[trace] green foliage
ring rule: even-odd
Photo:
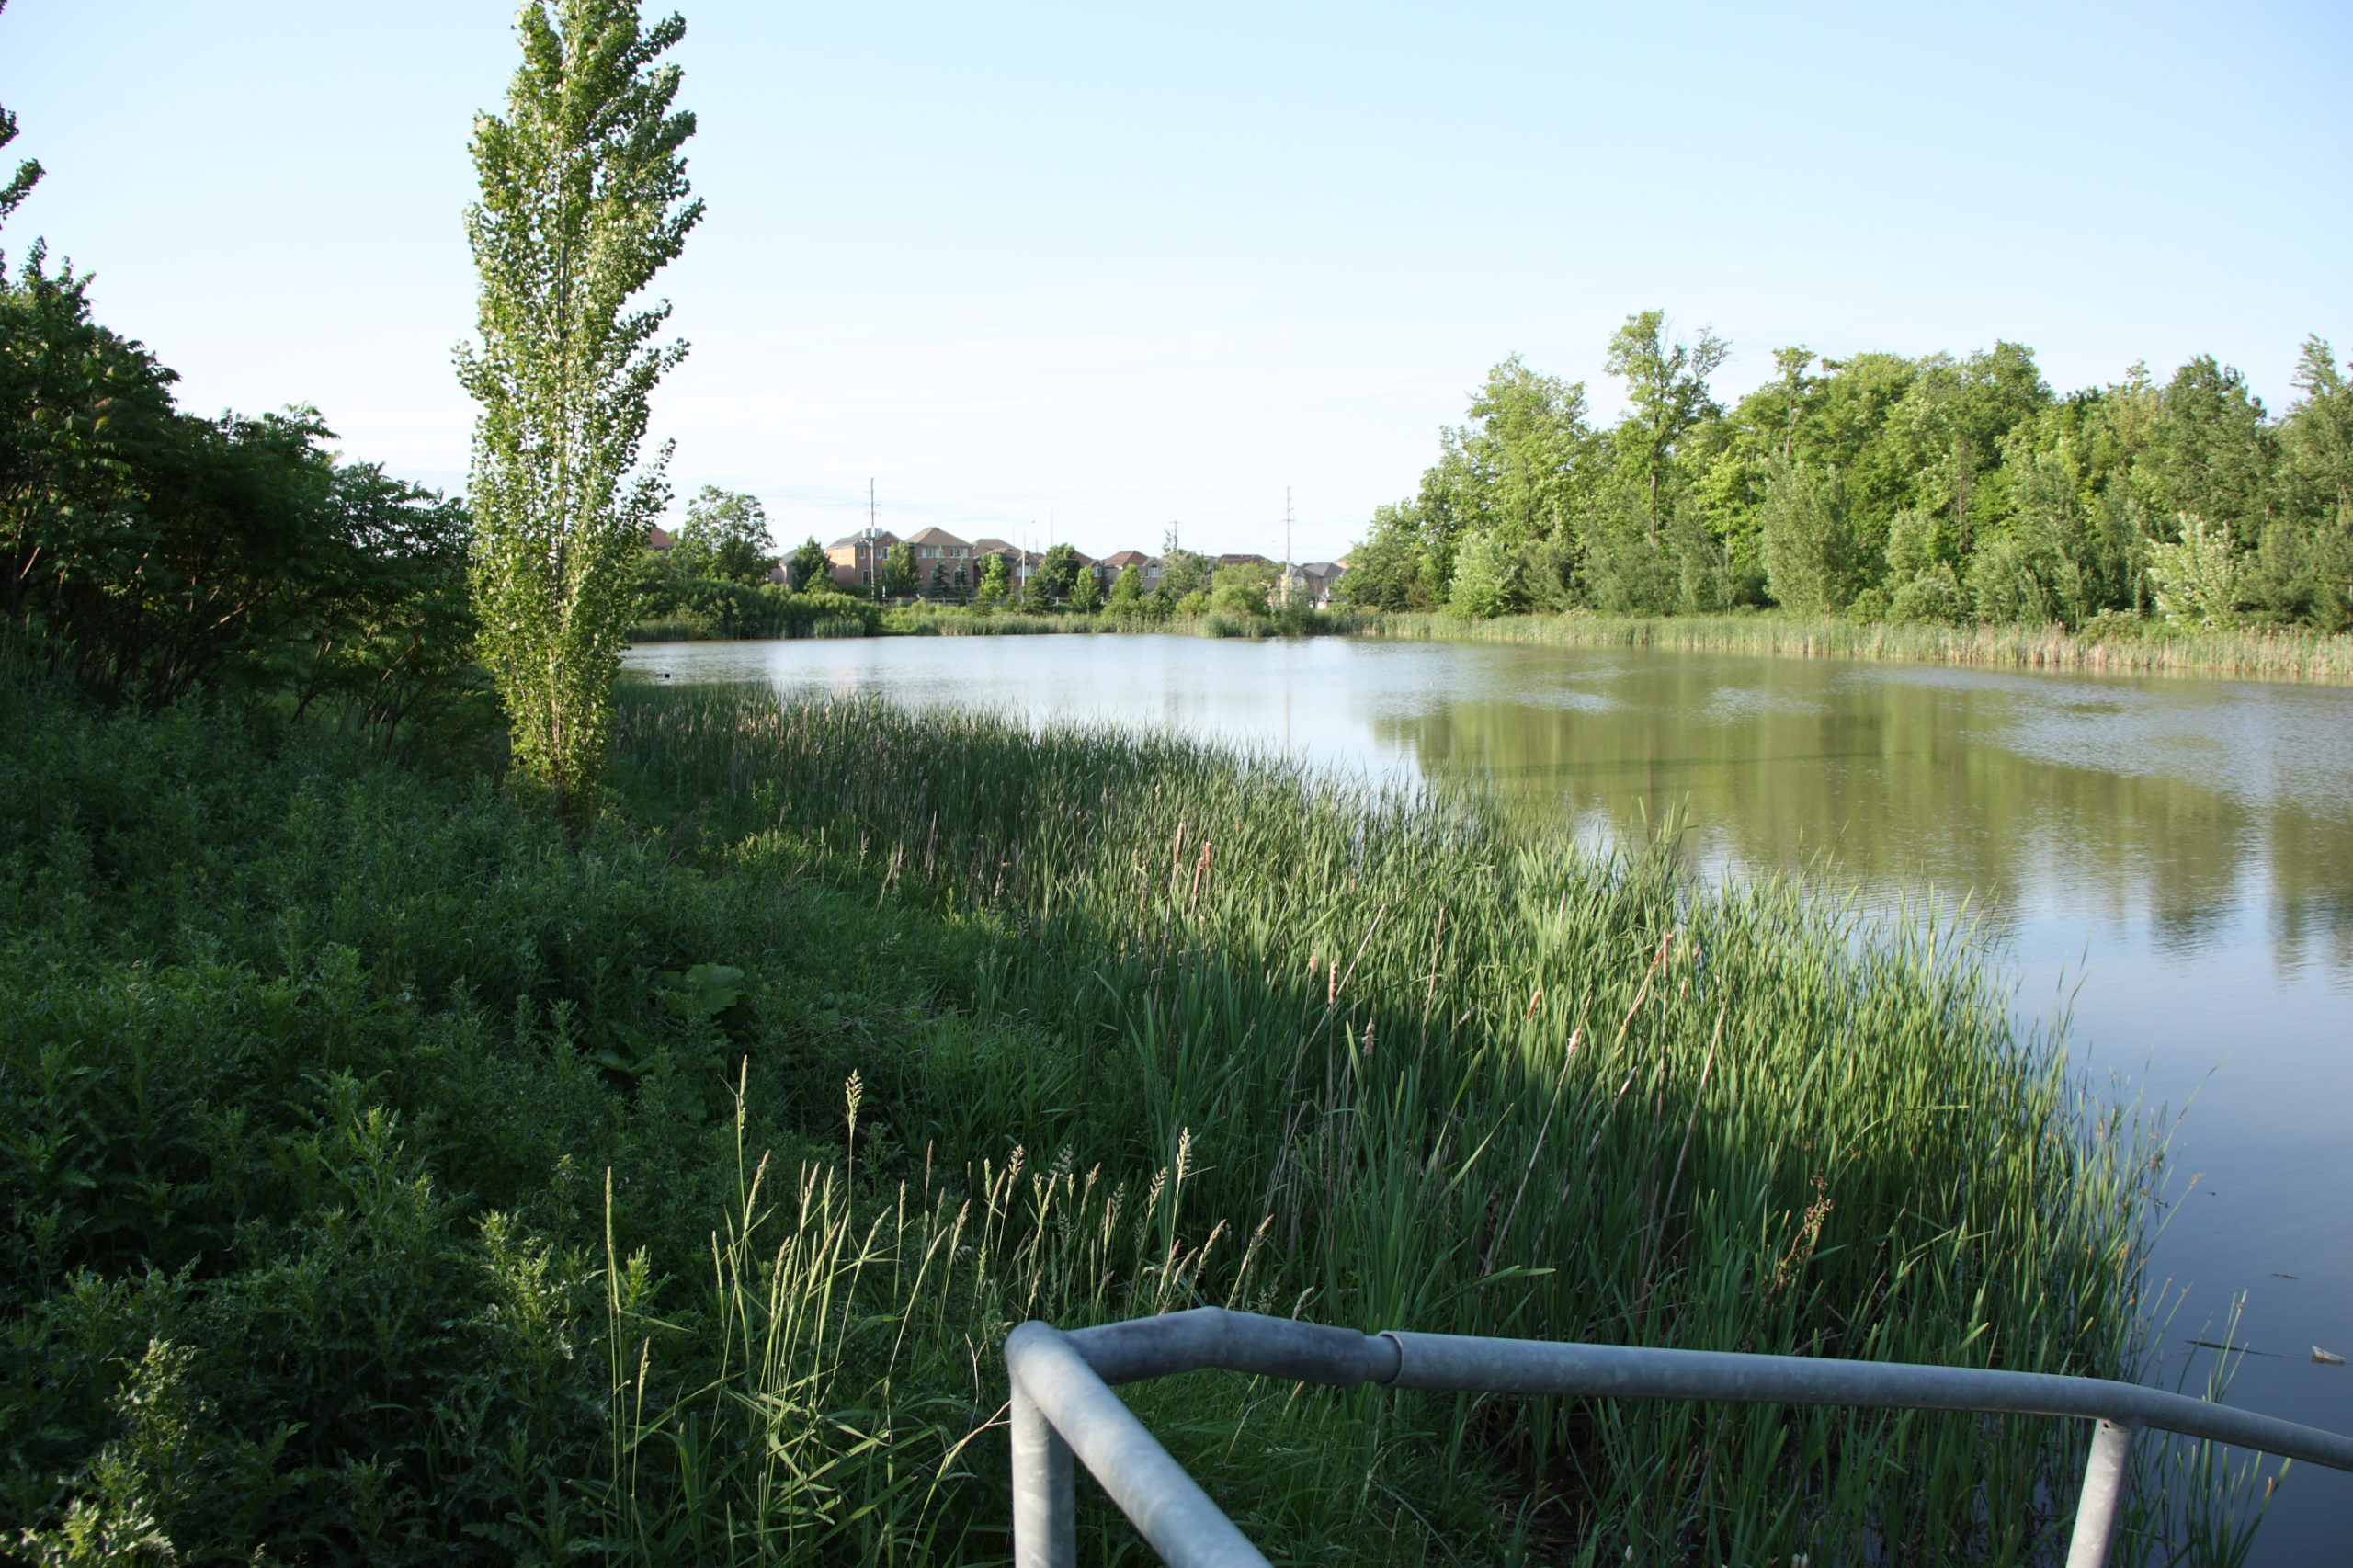
[[[1711,335],[1677,342],[1658,312],[1633,314],[1609,343],[1607,366],[1626,383],[1628,413],[1611,430],[1586,425],[1583,392],[1506,359],[1472,400],[1468,422],[1440,431],[1439,456],[1411,499],[1376,508],[1336,594],[1347,604],[1394,612],[1447,608],[1472,619],[1551,608],[1590,608],[1615,615],[1710,614],[1768,602],[1798,612],[1924,623],[1975,619],[2074,627],[2154,608],[2154,548],[2176,542],[2169,519],[2193,514],[2230,531],[2234,613],[2330,631],[2353,622],[2353,392],[2325,342],[2309,341],[2296,378],[2301,397],[2281,420],[2271,420],[2235,371],[2201,357],[2160,386],[2137,367],[2121,383],[2055,398],[2026,347],[2007,341],[1967,357],[1863,354],[1830,362],[1800,347],[1776,352],[1777,377],[1725,410],[1707,385],[1727,347]]]
[[[2236,559],[2229,526],[2210,527],[2203,517],[2184,516],[2177,540],[2154,545],[2150,571],[2156,584],[2155,603],[2167,619],[2211,628],[2227,624],[2234,618],[2238,598]]]
[[[831,563],[824,549],[810,535],[792,553],[787,564],[789,585],[796,591],[806,592],[829,590],[832,586]]]
[[[1912,614],[1906,623],[1743,610],[1717,616],[1620,617],[1581,611],[1467,622],[1450,616],[1381,613],[1357,618],[1344,629],[1357,634],[1423,640],[1476,639],[1563,646],[1665,647],[1761,653],[2124,674],[2166,674],[2353,685],[2353,633],[2319,633],[2302,627],[2245,623],[2211,631],[2157,619],[2112,614],[2097,617],[2075,632],[2057,625],[1936,624],[1962,617]],[[1958,605],[1961,590],[1939,564],[1915,581],[1937,605]],[[1900,592],[1888,612],[1898,615],[1904,600]]]
[[[1164,539],[1162,576],[1155,596],[1175,608],[1197,593],[1206,599],[1217,564],[1211,557],[1179,547],[1173,525]]]
[[[1629,316],[1609,345],[1604,369],[1626,381],[1630,412],[1611,438],[1612,454],[1620,475],[1637,487],[1656,514],[1681,440],[1698,425],[1721,416],[1707,382],[1730,352],[1730,345],[1704,330],[1695,343],[1672,338],[1663,312],[1650,311]]]
[[[1283,762],[1174,742],[625,686],[608,812],[576,841],[474,776],[430,776],[192,706],[106,717],[22,684],[0,687],[0,1242],[1,1528],[31,1533],[26,1554],[175,1550],[185,1560],[551,1561],[986,1562],[1006,1550],[995,1346],[1025,1315],[1080,1324],[1203,1300],[1353,1323],[2112,1371],[2129,1369],[2138,1147],[2080,1118],[2063,1053],[2011,1036],[2003,998],[1946,932],[1854,926],[1783,890],[1699,887],[1665,854],[1609,861],[1444,799],[1336,790]],[[1612,1562],[1677,1518],[1715,1561],[1850,1557],[1865,1540],[1954,1561],[2029,1562],[2075,1465],[2064,1425],[1851,1415],[1541,1405],[1324,1394],[1204,1378],[1137,1390],[1141,1412],[1275,1554],[1289,1562],[1496,1560],[1520,1522]],[[1123,1528],[1089,1518],[1090,1552],[1133,1551]]]
[[[1852,518],[1847,489],[1837,470],[1817,471],[1796,460],[1777,465],[1768,478],[1760,516],[1761,555],[1774,599],[1802,612],[1836,612],[1845,608],[1869,581],[1867,559]]]
[[[1010,573],[1004,555],[992,553],[983,562],[976,599],[983,607],[993,607],[1002,603],[1007,598],[1011,585]]]
[[[912,547],[902,540],[891,546],[885,552],[880,577],[881,591],[889,597],[906,598],[915,597],[921,585]]]
[[[773,562],[773,547],[764,509],[755,495],[706,485],[688,506],[685,521],[676,532],[671,556],[673,567],[684,575],[756,585],[767,580]]]
[[[1081,567],[1076,572],[1068,600],[1071,610],[1083,615],[1093,615],[1103,608],[1104,597],[1099,577],[1092,567]]]
[[[1106,612],[1115,616],[1133,616],[1142,612],[1145,598],[1142,574],[1137,566],[1131,564],[1122,568],[1116,578],[1105,605]]]
[[[1029,583],[1029,597],[1032,607],[1048,607],[1068,601],[1074,592],[1082,566],[1078,551],[1067,543],[1056,543],[1044,552]]]
[[[1445,575],[1416,503],[1377,506],[1367,536],[1349,552],[1350,566],[1335,588],[1336,598],[1355,608],[1396,611],[1431,609],[1442,602],[1446,589]],[[1443,567],[1451,570],[1451,551],[1443,557]]]
[[[1472,619],[1483,619],[1528,608],[1524,562],[1506,540],[1485,531],[1474,531],[1458,540],[1449,607],[1455,614]]]
[[[2018,1335],[2052,1297],[2121,1301],[2132,1248],[2123,1231],[2057,1246],[2049,1264],[2088,1272],[2062,1285],[1988,1239],[2105,1225],[2134,1209],[2110,1133],[2086,1135],[2056,1058],[2007,1036],[1998,997],[1886,932],[1831,931],[1786,892],[1699,892],[1660,858],[1620,863],[1602,878],[1564,842],[1526,840],[1456,803],[1333,795],[1267,758],[1222,759],[1201,747],[1078,733],[1036,737],[984,721],[771,708],[756,695],[678,693],[660,747],[662,793],[705,800],[722,767],[740,768],[747,823],[777,801],[799,801],[890,865],[906,894],[975,914],[1005,906],[1003,823],[1022,819],[1024,959],[987,983],[1063,1039],[1087,1040],[1027,1146],[1086,1145],[1123,1124],[1144,1150],[1188,1129],[1207,1158],[1185,1198],[1243,1231],[1273,1215],[1257,1267],[1358,1320],[1472,1332],[1628,1335],[1646,1341],[2055,1365],[2105,1365],[2130,1342],[2129,1314],[2068,1343]],[[1833,1415],[1702,1426],[1654,1406],[1472,1413],[1466,1401],[1450,1428],[1484,1464],[1536,1465],[1574,1445],[1579,1460],[1558,1530],[1597,1558],[1665,1551],[1654,1521],[1699,1519],[1715,1561],[1856,1556],[1863,1540],[1930,1542],[1944,1560],[2028,1561],[2040,1548],[2038,1468],[2072,1474],[2061,1436],[2036,1423],[2006,1427],[1995,1466],[1976,1423]],[[2040,1132],[1913,1111],[1923,1084],[2004,1124],[2024,1112]],[[1677,1165],[1696,1194],[1655,1217],[1639,1175]],[[1257,1451],[1236,1449],[1207,1483],[1245,1485]],[[1967,1205],[2031,1201],[2037,1221],[1965,1217]],[[1630,1069],[1643,1077],[1643,1117],[1612,1118]],[[1997,1146],[2060,1156],[2030,1179]],[[1972,1302],[1938,1308],[1943,1280],[1966,1281]],[[734,712],[738,742],[722,745],[710,709]],[[1511,1202],[1512,1186],[1547,1194],[1542,1207]],[[1996,1350],[1961,1323],[2001,1325]],[[1647,1263],[1655,1224],[1672,1265]],[[1805,1284],[1775,1284],[1794,1255]],[[2052,1440],[2040,1460],[2010,1446]]]
[[[527,0],[516,23],[524,58],[509,85],[506,116],[478,115],[472,149],[481,194],[466,222],[479,279],[478,343],[460,349],[460,378],[478,403],[471,499],[478,527],[474,576],[483,655],[506,702],[517,763],[577,816],[592,802],[609,740],[612,684],[633,606],[632,568],[647,530],[665,509],[666,451],[639,467],[651,390],[685,355],[683,343],[656,344],[669,306],[633,303],[659,269],[678,254],[703,208],[691,199],[679,148],[695,129],[692,115],[672,110],[680,75],[659,60],[684,34],[677,17],[642,29],[635,0]]]
[[[0,626],[9,642],[93,691],[157,706],[200,687],[280,698],[300,710],[324,709],[392,742],[451,726],[482,727],[472,703],[472,619],[464,585],[470,523],[461,507],[326,449],[333,436],[314,412],[201,420],[175,411],[169,391],[175,377],[143,350],[92,321],[83,278],[47,272],[38,250],[12,283],[0,288]]]
[[[746,639],[840,634],[815,629],[850,626],[855,635],[878,630],[881,611],[876,604],[835,590],[826,580],[806,592],[795,592],[779,584],[764,582],[756,585],[728,579],[686,577],[660,557],[647,551],[639,563],[631,637],[632,641]]]
[[[1275,569],[1254,562],[1238,562],[1217,567],[1211,577],[1207,608],[1224,615],[1246,617],[1264,617],[1269,612],[1269,596],[1274,586]]]

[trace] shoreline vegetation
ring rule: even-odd
[[[2353,685],[2353,636],[2290,627],[2200,629],[2127,621],[2071,631],[2063,626],[1899,624],[1770,614],[1678,617],[1618,617],[1577,614],[1515,616],[1471,622],[1448,616],[1400,614],[1371,618],[1351,631],[1359,635],[1422,640],[1487,641],[1555,645],[1641,646],[1801,656],[1821,656],[2114,675],[2161,675]]]
[[[1287,762],[1182,741],[627,682],[601,816],[572,833],[481,764],[395,765],[362,738],[180,702],[152,715],[87,707],[41,679],[6,681],[0,717],[25,744],[0,768],[0,980],[21,1003],[0,1031],[10,1147],[50,1150],[8,1170],[10,1517],[61,1551],[67,1529],[148,1528],[191,1558],[299,1540],[381,1561],[599,1551],[618,1562],[993,1561],[1006,1550],[999,1342],[1028,1315],[1076,1324],[1207,1301],[1353,1324],[2134,1376],[2154,1149],[2067,1067],[2060,1041],[2017,1033],[1997,979],[1966,935],[1923,916],[1870,925],[1787,883],[1722,887],[1693,881],[1669,847],[1604,858],[1445,794],[1334,786]],[[1912,1559],[2028,1564],[2063,1529],[2083,1442],[2075,1423],[1918,1414],[1308,1393],[1220,1377],[1138,1390],[1139,1412],[1272,1552],[1289,1561]],[[2130,1543],[2178,1535],[2214,1491],[2137,1487]],[[1089,1553],[1135,1550],[1123,1523],[1090,1513]]]
[[[1166,619],[977,609],[970,607],[923,605],[886,608],[847,599],[868,614],[813,618],[772,636],[1086,635],[1154,633],[1229,638],[1332,635],[1420,641],[1495,642],[1559,646],[1625,646],[1924,663],[2108,675],[2147,675],[2353,685],[2353,635],[2291,626],[2186,627],[2119,617],[2101,619],[2072,631],[2064,626],[1905,624],[1758,611],[1711,616],[1614,616],[1578,611],[1471,619],[1444,613],[1279,608],[1262,616],[1219,612]],[[726,640],[729,635],[708,622],[676,619],[641,623],[631,630],[633,643]]]

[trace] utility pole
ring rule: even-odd
[[[1285,492],[1285,554],[1281,583],[1281,592],[1284,604],[1288,607],[1293,593],[1292,528],[1293,521],[1291,490],[1288,485]]]

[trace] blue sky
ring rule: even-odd
[[[758,493],[786,542],[846,531],[876,480],[885,524],[1154,550],[1171,520],[1197,548],[1281,551],[1283,490],[1294,490],[1301,558],[1344,550],[1376,503],[1407,492],[1487,366],[1515,350],[1615,407],[1601,353],[1626,312],[1654,306],[1733,341],[1718,389],[1734,394],[1766,377],[1775,346],[1922,352],[2023,340],[2063,390],[2214,352],[2281,406],[2299,342],[2317,331],[2353,358],[2353,7],[2342,4],[1860,6],[1547,5],[804,6],[688,0],[684,102],[699,115],[690,172],[710,214],[660,284],[695,351],[656,396],[656,432],[677,439],[674,479]],[[17,0],[0,17],[0,96],[50,175],[6,231],[12,256],[37,235],[97,275],[101,315],[181,370],[188,407],[319,405],[353,453],[458,489],[472,414],[448,367],[472,313],[463,233],[471,114],[498,105],[515,54],[505,0],[410,0],[397,7],[271,0]]]

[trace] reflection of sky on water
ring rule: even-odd
[[[2048,1021],[2071,1005],[2078,1055],[2094,1072],[2124,1074],[2149,1105],[2197,1103],[2176,1138],[2177,1171],[2204,1175],[2177,1203],[2153,1268],[2193,1289],[2168,1340],[2177,1346],[2243,1290],[2246,1342],[2280,1355],[2245,1362],[2234,1398],[2288,1418],[2353,1431],[2353,1369],[2313,1365],[2311,1346],[2353,1352],[2353,1139],[2345,1134],[2353,1074],[2353,692],[2335,688],[2064,676],[1643,650],[1336,642],[1250,643],[1155,637],[1042,637],[669,645],[634,651],[631,664],[681,678],[767,680],[789,694],[881,695],[914,707],[995,708],[1042,722],[1114,722],[1287,750],[1350,778],[1427,779],[1494,792],[1513,809],[1605,844],[1677,820],[1695,865],[1715,873],[1804,872],[1827,878],[1875,909],[1923,899],[1969,911],[2011,959],[2023,1018]],[[2353,1561],[2330,1522],[2353,1516],[2353,1478],[2305,1470],[2285,1485],[2257,1554],[2260,1563]]]

